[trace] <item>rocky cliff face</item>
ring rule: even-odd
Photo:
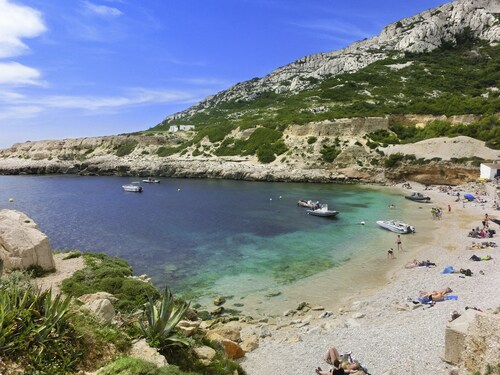
[[[198,145],[193,145],[178,153],[166,157],[158,156],[162,148],[175,146],[184,140],[188,140],[195,134],[182,132],[166,135],[135,135],[29,142],[17,144],[8,149],[0,150],[0,174],[65,174],[174,177],[189,178],[220,178],[267,181],[348,182],[382,182],[386,180],[411,179],[426,183],[460,183],[478,178],[479,172],[477,167],[449,164],[450,158],[468,158],[476,156],[494,160],[500,157],[499,153],[484,146],[484,142],[465,137],[434,139],[413,144],[392,146],[379,150],[371,149],[365,134],[378,130],[388,130],[390,117],[341,119],[288,127],[284,132],[283,139],[289,151],[283,156],[268,164],[260,164],[255,156],[213,157],[214,145],[207,139],[202,140],[204,154],[195,156]],[[438,155],[444,162],[418,166],[409,166],[387,170],[383,168],[384,156],[395,152],[427,159]],[[333,142],[340,153],[333,162],[322,161],[322,147]],[[408,116],[403,120],[424,126],[437,118],[430,116]],[[249,138],[251,128],[242,131],[236,130],[231,135],[238,139]],[[452,117],[443,120],[453,121]]]
[[[344,49],[327,53],[321,53],[304,57],[286,66],[279,68],[262,78],[239,83],[228,89],[206,99],[186,110],[167,117],[163,123],[190,116],[198,112],[203,112],[222,102],[235,101],[252,101],[264,92],[271,91],[278,93],[296,93],[309,87],[315,82],[328,76],[357,71],[376,61],[405,52],[419,53],[432,51],[445,43],[455,44],[459,38],[466,34],[493,44],[500,42],[500,2],[496,0],[457,0],[452,2],[391,24],[385,27],[380,34],[372,38],[357,42]]]

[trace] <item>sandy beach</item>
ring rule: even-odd
[[[495,211],[491,208],[494,200],[494,187],[490,186],[483,196],[488,202],[484,204],[455,202],[456,197],[440,192],[436,188],[425,192],[422,186],[412,183],[414,191],[420,191],[432,197],[432,204],[415,203],[415,212],[428,214],[428,225],[413,235],[403,236],[404,253],[395,251],[396,260],[387,259],[385,253],[379,256],[391,265],[384,276],[383,287],[375,279],[373,288],[366,287],[358,293],[338,299],[338,285],[318,287],[333,303],[322,305],[333,313],[329,318],[319,318],[324,311],[311,310],[290,316],[280,316],[265,323],[268,334],[261,338],[259,348],[247,354],[242,363],[243,368],[251,375],[286,374],[313,374],[317,367],[328,368],[322,357],[329,347],[336,346],[340,352],[349,351],[373,374],[397,373],[416,374],[448,374],[454,367],[441,360],[444,350],[445,326],[454,310],[463,313],[466,307],[477,307],[484,311],[493,311],[500,306],[498,260],[499,248],[471,251],[472,242],[480,242],[467,236],[472,227],[480,226],[485,213],[495,218]],[[449,286],[458,299],[439,302],[432,307],[411,302],[418,299],[419,292],[441,289]],[[436,263],[436,267],[422,267],[406,269],[405,264],[413,259],[424,260],[428,259]],[[459,273],[441,274],[446,266],[453,266],[456,270],[469,268],[473,273],[473,277],[465,277]],[[430,211],[431,207],[440,207],[444,210],[441,220],[433,219]],[[494,258],[489,261],[473,262],[469,258],[474,254],[481,256],[488,254]],[[373,277],[360,270],[359,280]],[[497,230],[498,226],[491,222],[491,228]],[[409,192],[405,189],[401,189],[402,194]],[[498,235],[489,240],[497,241]],[[448,203],[452,209],[448,213]]]

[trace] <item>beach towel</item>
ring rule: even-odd
[[[448,266],[446,267],[445,267],[443,271],[440,273],[443,274],[454,273],[455,271],[453,267],[454,266]]]
[[[446,297],[445,295],[445,300],[458,300],[458,296],[454,295],[447,295]]]

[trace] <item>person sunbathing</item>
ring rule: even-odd
[[[430,292],[420,291],[420,295],[419,299],[423,301],[431,302],[434,301],[443,301],[448,293],[452,292],[451,288],[447,287],[447,288],[435,291]]]
[[[432,262],[430,262],[430,260],[419,261],[416,259],[415,258],[412,262],[408,262],[404,267],[408,269],[418,267],[425,267],[436,266],[436,264]]]
[[[347,353],[340,357],[338,350],[334,347],[330,347],[324,356],[324,360],[334,367],[329,371],[322,370],[319,366],[316,370],[317,375],[337,375],[348,374],[356,371],[360,369],[361,367],[359,363],[351,358],[350,353]]]

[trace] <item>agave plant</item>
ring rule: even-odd
[[[174,330],[178,323],[184,316],[191,303],[183,302],[175,303],[173,296],[168,286],[166,286],[159,306],[149,294],[148,297],[148,302],[142,316],[146,319],[140,321],[139,324],[144,337],[148,340],[151,345],[155,346],[159,346],[177,344],[189,345],[188,340],[175,334]],[[148,323],[145,324],[144,320]]]

